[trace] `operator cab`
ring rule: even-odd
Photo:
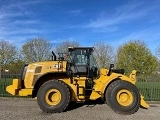
[[[76,75],[80,76],[84,76],[90,78],[97,77],[97,73],[98,67],[94,58],[93,55],[94,48],[92,47],[70,47],[68,48],[69,56],[70,57],[68,61],[69,65],[69,69],[71,70],[73,75],[78,76]]]

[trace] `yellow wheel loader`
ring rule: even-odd
[[[144,101],[143,97],[135,85],[136,81],[136,72],[137,71],[133,70],[128,77],[124,75],[124,69],[113,69],[114,65],[112,63],[109,69],[99,69],[93,56],[94,48],[92,47],[68,47],[68,54],[60,53],[58,59],[52,51],[52,60],[43,62],[39,62],[26,65],[24,67],[21,79],[13,79],[12,85],[7,86],[6,89],[7,92],[13,95],[24,96],[32,96],[33,98],[37,98],[37,101],[40,108],[45,112],[53,113],[65,111],[68,106],[74,102],[84,102],[87,100],[95,100],[100,98],[111,108],[116,112],[122,114],[132,114],[138,111],[139,107],[141,106],[148,109],[149,105]]]

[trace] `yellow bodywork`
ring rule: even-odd
[[[26,88],[32,88],[35,86],[33,85],[39,77],[47,73],[62,72],[60,73],[65,72],[66,72],[66,63],[68,62],[64,61],[49,61],[45,62],[41,62],[35,63],[29,65],[26,72],[26,76],[24,80],[24,84]],[[41,69],[41,71],[38,70]]]
[[[7,86],[6,89],[7,92],[13,95],[26,96],[32,95],[32,90],[34,89],[27,89],[27,88],[25,89],[21,89],[21,83],[22,81],[17,79],[13,79],[13,81],[12,85]]]
[[[13,84],[6,87],[6,91],[13,95],[25,96],[29,96],[32,95],[33,89],[36,82],[41,76],[47,73],[65,73],[66,71],[66,66],[67,62],[65,61],[50,61],[46,62],[43,62],[35,63],[28,65],[24,81],[24,88],[22,88],[22,81],[17,79],[13,79]],[[99,98],[104,98],[105,91],[109,84],[113,81],[117,79],[119,79],[127,81],[135,85],[136,81],[136,72],[134,69],[129,76],[129,77],[126,76],[121,74],[113,73],[109,76],[108,77],[106,73],[109,71],[106,69],[101,69],[99,78],[95,79],[94,80],[94,86],[90,96],[89,97],[90,100],[95,100]],[[82,77],[76,76],[78,77],[73,77],[73,82],[72,84],[70,78],[61,76],[56,76],[55,79],[61,80],[65,82],[71,89],[72,99],[72,101],[84,101],[85,99],[85,95],[83,87],[85,88],[86,82],[86,77]],[[54,98],[49,98],[47,97],[50,95],[46,96],[46,101],[48,101],[48,104],[53,105],[58,104],[61,99],[61,95],[58,90],[53,89],[46,94],[54,94],[53,95]],[[127,93],[128,94],[123,94],[118,98],[117,99],[120,104],[124,106],[126,106],[131,103],[133,99],[131,94],[128,90],[126,93]],[[140,103],[144,108],[148,108],[149,106],[144,100],[142,94]],[[77,88],[76,84],[79,84],[79,86],[84,86],[82,87]],[[79,91],[80,96],[77,95],[77,91]],[[124,103],[123,101],[128,101]],[[57,101],[53,101],[53,99],[55,100]],[[122,92],[124,91],[119,91]]]
[[[66,72],[66,61],[48,61],[46,62],[41,62],[29,64],[27,68],[25,77],[24,82],[24,88],[22,88],[22,80],[17,79],[13,79],[12,85],[7,86],[6,89],[7,92],[13,95],[26,96],[32,95],[33,88],[36,81],[41,76],[47,73],[54,72]],[[40,69],[42,70],[39,70]]]
[[[96,80],[95,79],[95,83],[96,83],[94,87],[94,91],[92,93],[90,97],[90,99],[98,99],[94,96],[96,95],[97,97],[99,93],[99,96],[103,98],[105,96],[103,95],[107,86],[108,84],[109,86],[109,83],[118,78],[119,79],[127,81],[133,83],[131,84],[135,84],[136,82],[135,74],[135,70],[134,69],[130,75],[130,78],[127,77],[121,74],[118,74],[118,77],[117,74],[118,73],[113,73],[109,76],[106,75],[107,71],[107,69],[101,69],[100,74],[101,72],[100,78]]]
[[[100,74],[101,72],[100,78],[96,80],[95,81],[94,91],[92,93],[90,97],[91,100],[95,100],[100,97],[104,99],[104,96],[105,90],[111,81],[112,82],[114,80],[116,80],[118,78],[122,80],[128,81],[129,82],[135,85],[136,81],[136,72],[134,69],[129,76],[128,78],[127,76],[120,74],[119,73],[117,77],[117,73],[113,73],[109,76],[106,75],[107,71],[107,69],[101,69]],[[144,98],[141,94],[141,98],[140,105],[145,108],[149,108],[149,105],[145,102],[143,98]],[[129,100],[127,101],[132,101],[132,100],[131,96],[129,92],[125,92],[129,94],[127,95]]]
[[[19,93],[19,89],[21,89],[21,80],[15,79],[13,79],[12,84],[12,85],[7,86],[6,89],[7,92],[13,95],[15,95],[19,94],[18,91]]]

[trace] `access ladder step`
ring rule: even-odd
[[[83,86],[77,86],[77,96],[79,100],[85,100],[85,87]]]

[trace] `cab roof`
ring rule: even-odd
[[[92,50],[93,52],[94,48],[95,47],[68,47],[68,51],[73,51],[77,49],[83,49],[81,50],[87,49]]]

